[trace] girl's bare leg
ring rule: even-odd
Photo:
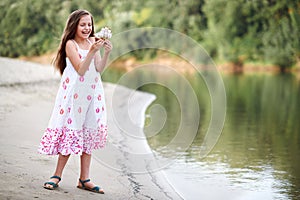
[[[61,177],[65,166],[70,156],[71,155],[65,155],[67,156],[59,154],[57,163],[56,168],[54,175],[54,176],[58,176]],[[52,179],[50,179],[49,182],[53,182],[57,184],[59,181],[58,179],[54,178]],[[53,186],[48,184],[44,185],[49,188],[52,188]]]
[[[81,167],[80,174],[80,180],[84,181],[85,180],[89,179],[90,178],[89,175],[91,160],[91,155],[89,154],[83,153],[81,156],[81,163],[80,161],[81,166],[79,167]],[[95,184],[91,182],[86,182],[84,185],[89,188],[91,188],[95,187]],[[82,186],[80,182],[77,184],[80,186]],[[103,189],[100,189],[100,191],[103,191]]]

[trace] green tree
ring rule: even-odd
[[[205,37],[203,43],[210,53],[214,56],[220,60],[225,61],[230,61],[240,66],[244,60],[251,56],[246,53],[248,49],[254,49],[257,42],[255,41],[256,37],[253,37],[253,32],[257,35],[257,25],[253,23],[252,18],[251,20],[253,12],[250,7],[251,2],[246,2],[243,0],[230,1],[224,0],[217,0],[213,1],[205,0],[204,12],[207,16],[208,22],[207,21],[208,27],[205,33]]]
[[[221,61],[230,61],[239,65],[246,61],[263,61],[277,65],[284,69],[293,65],[299,57],[299,14],[300,6],[299,2],[291,0],[287,1],[279,1],[267,0],[255,1],[237,0],[233,1],[221,0],[213,0],[215,1],[205,0],[204,12],[208,20],[208,24],[203,43],[210,53]]]
[[[300,6],[300,2],[289,0],[284,2],[280,1],[268,1],[266,4],[267,8],[265,14],[267,18],[267,22],[264,28],[264,34],[262,38],[263,50],[264,59],[267,61],[279,66],[282,72],[287,68],[289,68],[299,59],[300,53],[300,28],[300,12],[299,14]]]
[[[61,10],[63,5],[60,0],[46,1],[42,1],[26,0],[22,1],[6,0],[2,5],[3,7],[1,15],[2,20],[0,24],[0,42],[1,46],[0,51],[0,56],[5,56],[16,57],[22,55],[38,55],[51,50],[59,42],[57,42],[63,26],[62,20],[65,18],[64,14]]]

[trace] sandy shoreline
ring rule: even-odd
[[[153,95],[140,92],[134,92],[126,88],[107,83],[104,84],[108,112],[109,138],[107,147],[103,150],[95,151],[93,155],[91,174],[91,179],[105,189],[106,195],[101,195],[76,189],[79,169],[79,156],[71,156],[61,181],[59,190],[49,191],[42,188],[42,184],[46,181],[53,172],[57,158],[38,154],[37,149],[40,138],[48,122],[53,106],[59,82],[59,77],[50,67],[12,59],[0,58],[0,147],[1,160],[0,169],[1,173],[0,182],[2,186],[0,190],[0,199],[109,199],[181,199],[164,177],[164,173],[160,171],[152,172],[152,168],[153,156],[142,131],[143,117],[145,109],[154,99]],[[147,159],[141,159],[146,155]]]

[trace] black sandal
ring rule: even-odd
[[[85,183],[90,182],[90,179],[84,180],[79,179],[79,181],[81,184],[81,186],[78,185],[77,188],[86,190],[97,193],[104,194],[104,191],[100,191],[101,189],[102,188],[98,186],[92,187],[94,188],[89,188],[85,186]]]
[[[57,188],[58,186],[58,184],[61,180],[61,177],[57,176],[53,176],[49,178],[52,179],[58,179],[59,180],[58,183],[53,182],[49,181],[50,182],[45,182],[44,185],[45,190],[46,189],[53,190]],[[52,186],[53,187],[48,187],[46,186],[47,184]]]

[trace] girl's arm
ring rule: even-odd
[[[101,57],[100,53],[97,53],[95,56],[95,64],[96,70],[100,73],[102,72],[106,65],[108,60],[108,58],[112,49],[112,45],[110,41],[108,40],[106,40],[104,44],[104,54],[102,58]]]
[[[94,57],[96,52],[103,46],[103,42],[99,41],[100,42],[95,42],[91,47],[85,59],[82,61],[79,56],[76,46],[73,41],[69,40],[66,44],[66,56],[68,57],[74,68],[80,76],[83,76],[88,69],[91,63],[91,62]]]

